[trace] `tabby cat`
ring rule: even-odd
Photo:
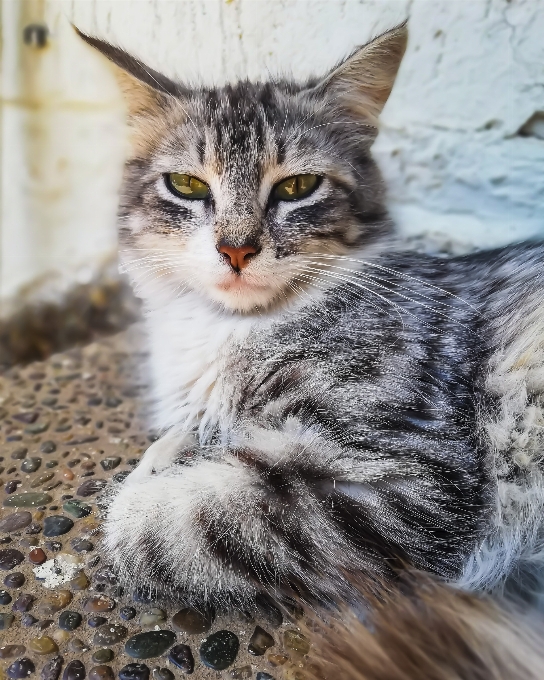
[[[195,604],[246,606],[258,592],[322,601],[352,596],[351,574],[386,581],[407,565],[468,589],[504,590],[539,599],[543,559],[544,345],[544,246],[530,243],[461,257],[442,258],[410,252],[396,236],[384,202],[384,186],[371,152],[380,113],[390,94],[408,39],[405,24],[365,44],[324,77],[301,83],[292,80],[244,81],[217,88],[191,88],[165,77],[116,47],[89,36],[82,38],[112,61],[126,101],[131,144],[124,177],[119,222],[122,262],[143,302],[148,333],[154,401],[154,424],[161,434],[132,473],[111,492],[105,525],[105,546],[125,582]]]

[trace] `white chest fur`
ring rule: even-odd
[[[197,427],[204,442],[209,429],[229,416],[228,396],[223,389],[224,382],[219,379],[220,373],[235,345],[242,342],[256,322],[255,318],[247,318],[222,312],[203,301],[201,297],[189,293],[148,314],[147,323],[151,356],[151,375],[153,386],[155,426],[160,430],[176,427],[187,431]]]

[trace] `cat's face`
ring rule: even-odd
[[[407,40],[404,26],[363,47],[321,82],[298,86],[288,83],[251,84],[244,82],[226,88],[189,90],[170,82],[113,47],[85,38],[125,70],[118,73],[128,103],[134,153],[127,163],[122,194],[120,225],[122,258],[141,296],[150,299],[157,295],[173,298],[191,289],[229,310],[244,313],[267,308],[335,281],[330,265],[336,256],[354,253],[384,234],[389,225],[383,205],[383,191],[378,171],[369,151],[376,132],[376,118],[388,96]]]

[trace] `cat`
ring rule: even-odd
[[[88,35],[79,35],[112,63],[126,102],[131,150],[125,169],[119,214],[120,258],[143,305],[149,342],[155,425],[160,434],[135,470],[111,492],[104,527],[104,545],[124,583],[199,606],[248,606],[258,592],[324,603],[354,597],[351,575],[362,574],[368,581],[393,579],[405,567],[426,571],[461,588],[512,593],[538,604],[542,590],[544,485],[542,475],[544,424],[544,245],[532,242],[459,257],[443,258],[412,252],[398,238],[386,208],[384,184],[371,153],[381,111],[389,96],[406,47],[408,30],[404,23],[360,47],[324,77],[298,83],[289,79],[194,89],[169,79],[116,47]]]

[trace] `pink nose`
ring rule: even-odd
[[[248,245],[240,247],[233,247],[226,245],[220,245],[218,250],[224,257],[235,271],[239,271],[247,266],[252,256],[256,254],[257,250],[255,247]]]

